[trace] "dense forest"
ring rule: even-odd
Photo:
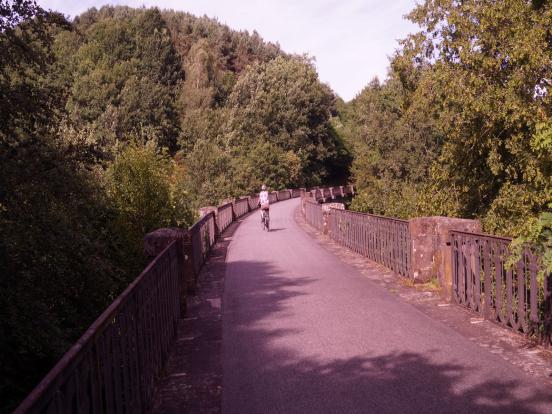
[[[403,40],[391,60],[387,79],[371,81],[352,102],[339,105],[340,115],[336,128],[353,149],[352,175],[360,194],[353,201],[352,209],[404,218],[437,215],[480,219],[485,231],[494,234],[519,237],[518,244],[524,241],[536,242],[552,272],[552,101],[549,89],[552,85],[552,8],[549,2],[520,0],[481,1],[425,0],[407,16],[421,29]]]
[[[337,115],[335,94],[320,81],[310,58],[285,54],[278,45],[264,42],[257,33],[236,32],[214,20],[179,12],[121,7],[93,8],[69,22],[61,14],[43,10],[30,0],[0,0],[0,218],[0,412],[10,411],[20,401],[109,303],[135,278],[143,267],[142,238],[147,231],[166,226],[189,226],[195,218],[198,206],[218,204],[222,199],[256,192],[263,182],[273,189],[314,185],[346,179],[350,157],[331,120]]]
[[[523,0],[478,1],[425,0],[408,16],[421,30],[403,39],[391,59],[387,79],[371,81],[351,102],[344,102],[318,78],[311,58],[288,54],[255,33],[233,31],[215,20],[180,12],[108,6],[88,11],[70,21],[58,13],[41,9],[33,0],[0,0],[0,377],[0,412],[10,411],[101,312],[143,268],[142,237],[159,226],[190,226],[199,206],[214,205],[224,199],[257,191],[262,182],[274,189],[354,181],[359,192],[351,206],[356,210],[405,218],[427,215],[442,215],[480,219],[486,231],[536,242],[552,271],[552,102],[548,91],[552,84],[552,7],[547,2]]]

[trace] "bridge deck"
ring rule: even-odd
[[[552,413],[552,394],[548,385],[534,378],[439,322],[431,318],[361,275],[355,268],[346,265],[300,229],[292,216],[300,201],[296,199],[276,204],[271,208],[271,233],[262,232],[258,214],[254,213],[243,221],[233,235],[227,252],[222,315],[222,366],[223,378],[222,409],[224,413],[425,413],[434,412],[459,413]]]

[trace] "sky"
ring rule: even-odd
[[[72,18],[92,7],[100,8],[104,4],[153,7],[189,12],[195,15],[212,17],[236,30],[257,31],[265,41],[278,42],[284,51],[290,53],[307,54],[313,57],[321,80],[329,85],[341,97],[347,101],[353,98],[376,76],[382,81],[386,78],[390,57],[398,47],[398,40],[417,31],[417,27],[403,17],[416,6],[416,0],[238,0],[140,0],[83,0],[76,2],[64,0],[37,0],[43,8],[59,11]]]

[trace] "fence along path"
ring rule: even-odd
[[[160,239],[159,253],[139,276],[98,318],[13,413],[146,413],[150,407],[154,389],[176,338],[177,323],[185,311],[185,298],[187,293],[193,290],[198,274],[218,236],[236,219],[257,208],[258,196],[242,198],[222,205],[202,217],[187,230],[175,236]],[[284,190],[270,193],[272,203],[301,195],[301,190]]]
[[[313,198],[305,198],[302,203],[303,213],[307,222],[318,230],[327,232],[330,238],[342,245],[368,258],[389,268],[395,272],[405,277],[410,277],[412,273],[411,264],[411,240],[408,221],[392,218],[337,209],[329,207],[325,215],[324,208]]]
[[[450,254],[450,264],[452,271],[451,299],[492,321],[517,332],[529,335],[548,345],[552,345],[552,276],[539,272],[538,259],[529,246],[525,246],[521,257],[511,269],[505,265],[510,256],[509,245],[513,239],[483,234],[451,230],[449,234]],[[302,199],[302,212],[307,223],[325,233],[336,242],[390,269],[404,277],[412,277],[412,236],[410,232],[409,221],[405,220],[331,208],[326,209],[317,201],[334,191],[326,189],[313,190]]]
[[[14,413],[50,413],[145,412],[152,397],[155,385],[176,336],[177,323],[179,316],[179,298],[182,248],[179,241],[173,241],[147,267],[142,273],[109,307],[90,327],[18,408]]]
[[[513,267],[509,268],[505,264],[510,255],[509,246],[512,239],[484,234],[451,231],[452,265],[453,274],[452,283],[453,299],[459,304],[481,314],[486,318],[521,333],[534,336],[546,343],[552,343],[550,326],[552,314],[552,308],[550,291],[551,283],[550,278],[539,272],[537,258],[529,246],[524,247],[521,257]]]

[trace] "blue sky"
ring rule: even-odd
[[[147,6],[156,6],[162,9],[172,9],[216,18],[234,29],[251,31],[256,30],[266,40],[279,43],[285,52],[306,54],[315,57],[320,78],[345,100],[351,100],[373,77],[386,78],[388,59],[398,47],[398,40],[418,30],[416,26],[402,17],[416,6],[416,0],[241,0],[232,2],[221,0],[150,0],[102,1],[86,0],[75,2],[64,0],[37,0],[42,7],[59,11],[72,17],[94,6],[98,8],[105,4],[122,4],[134,7]]]

